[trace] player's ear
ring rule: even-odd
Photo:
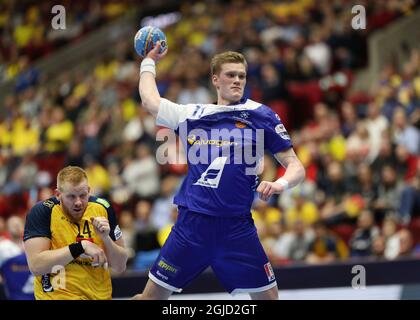
[[[57,187],[54,191],[54,194],[57,199],[62,200],[60,199],[61,197],[61,193]]]
[[[213,74],[212,77],[212,83],[216,88],[218,87],[217,82],[218,84],[218,76],[215,74]]]

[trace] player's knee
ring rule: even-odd
[[[279,299],[277,286],[265,291],[255,293],[251,293],[250,295],[252,300],[277,300]]]

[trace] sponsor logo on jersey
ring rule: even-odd
[[[280,135],[283,139],[290,140],[290,136],[288,134],[286,129],[283,124],[278,124],[275,128],[276,133]]]
[[[160,277],[165,280],[168,280],[168,277],[164,275],[158,271],[155,273]]]
[[[43,203],[43,205],[49,208],[53,208],[55,204],[52,200],[45,200]]]
[[[200,178],[193,184],[195,185],[199,185],[204,187],[217,188],[218,188],[219,184],[227,159],[227,157],[218,157],[212,162],[206,170],[206,171],[202,173]]]
[[[242,129],[246,127],[246,124],[240,121],[237,121],[235,124],[236,127],[240,129]]]
[[[116,240],[120,239],[122,236],[122,232],[119,226],[120,225],[117,225],[114,231],[114,235]]]
[[[253,123],[245,118],[234,116],[233,115],[232,119],[238,122],[240,122],[249,126],[252,125],[252,124]]]
[[[195,135],[191,134],[189,136],[188,134],[187,140],[190,145],[214,145],[217,147],[236,145],[235,146],[238,144],[235,142],[233,142],[225,140],[221,140],[209,139],[210,140],[204,139],[197,139],[197,137]]]
[[[274,281],[275,279],[275,275],[272,267],[270,262],[269,262],[264,265],[265,272],[269,281]]]
[[[54,290],[50,280],[50,274],[43,274],[41,280],[42,287],[44,292],[53,292]]]
[[[249,114],[247,111],[242,111],[239,116],[243,119],[248,119],[250,115]]]
[[[172,265],[167,262],[166,262],[162,257],[158,263],[158,266],[162,269],[168,272],[176,274],[178,272],[178,268]]]

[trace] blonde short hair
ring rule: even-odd
[[[242,63],[245,67],[247,70],[247,63],[245,57],[240,53],[232,51],[228,51],[226,52],[220,53],[214,56],[211,61],[211,75],[218,75],[220,72],[223,64],[230,63]]]
[[[86,172],[81,168],[77,166],[68,166],[59,171],[59,172],[57,176],[57,189],[61,191],[63,190],[63,187],[65,183],[69,183],[73,185],[73,186],[77,185],[81,183],[85,180],[87,183],[88,179]]]

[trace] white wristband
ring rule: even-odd
[[[148,72],[152,73],[155,78],[156,76],[156,69],[155,62],[153,59],[149,58],[145,58],[142,62],[141,64],[140,71],[140,75],[144,72]]]
[[[289,182],[283,178],[279,178],[279,179],[274,182],[276,183],[280,183],[278,184],[282,185],[284,190],[287,190],[289,186]]]

